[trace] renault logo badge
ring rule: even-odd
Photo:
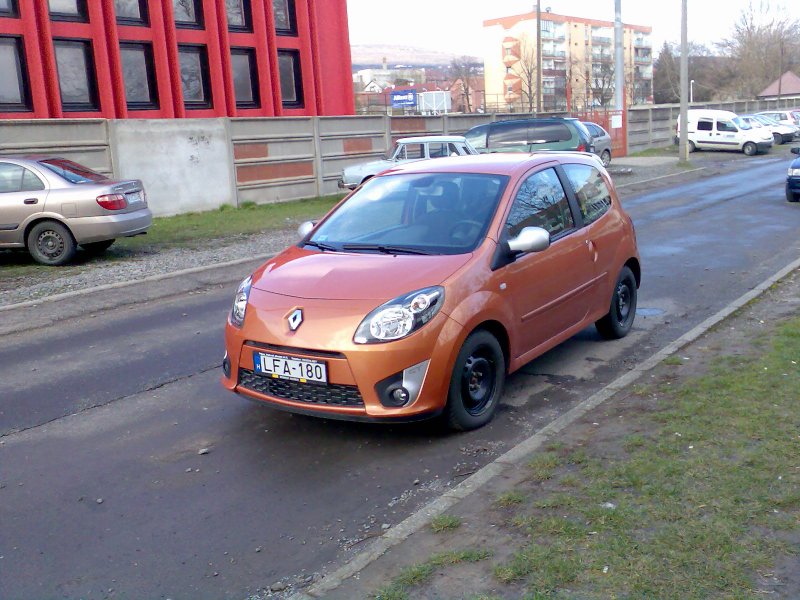
[[[291,311],[287,317],[288,324],[291,331],[295,331],[299,328],[303,321],[303,313],[301,308],[297,308]]]

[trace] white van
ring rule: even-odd
[[[773,137],[770,131],[763,127],[756,129],[741,119],[734,113],[729,111],[705,109],[691,109],[687,111],[688,121],[688,128],[689,152],[696,150],[726,150],[741,151],[750,156],[760,152],[767,152],[773,146]],[[678,118],[678,138],[680,120]]]

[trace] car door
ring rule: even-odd
[[[20,227],[30,216],[42,211],[45,203],[47,191],[42,180],[30,170],[18,164],[0,160],[0,243],[4,244],[13,243],[24,243]]]
[[[716,122],[714,140],[714,146],[721,149],[736,149],[742,146],[741,134],[737,126],[731,121],[723,119],[717,119]]]
[[[588,311],[588,294],[587,283],[593,279],[593,264],[585,240],[584,232],[576,227],[576,219],[560,178],[553,166],[527,174],[514,192],[514,199],[505,219],[503,235],[507,238],[514,238],[524,227],[535,226],[546,228],[551,233],[551,245],[546,251],[524,254],[500,272],[501,286],[505,284],[514,317],[513,351],[516,358],[549,342],[584,319]]]
[[[697,121],[694,143],[697,148],[714,148],[714,119],[710,118],[699,118]]]

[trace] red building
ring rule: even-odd
[[[341,115],[354,113],[346,0],[0,0],[0,118],[175,118],[192,117]]]

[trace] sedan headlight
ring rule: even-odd
[[[249,276],[241,282],[237,290],[230,315],[230,323],[236,327],[241,328],[244,322],[248,299],[252,283],[252,276]]]
[[[800,168],[789,168],[788,171],[788,176],[791,177],[800,177]]]
[[[409,335],[420,328],[428,322],[437,314],[444,302],[444,289],[439,286],[433,286],[412,292],[394,299],[380,306],[367,315],[357,329],[354,338],[354,342],[359,344],[378,343],[401,339]]]

